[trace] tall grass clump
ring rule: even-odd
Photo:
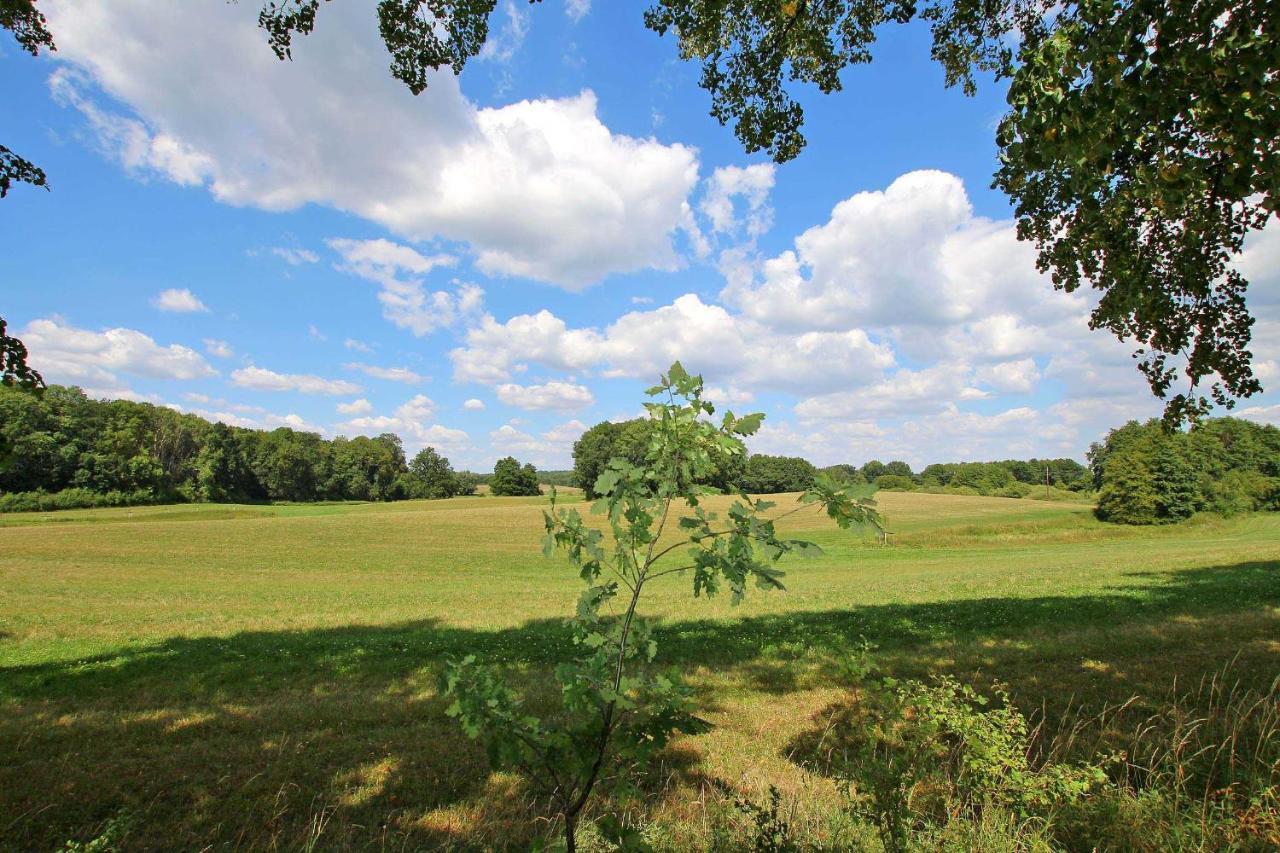
[[[1087,801],[1062,827],[1062,840],[1073,847],[1116,846],[1131,849],[1211,849],[1270,850],[1280,848],[1280,675],[1265,689],[1249,688],[1233,677],[1230,664],[1188,689],[1175,683],[1161,702],[1148,703],[1133,699],[1092,716],[1077,715],[1064,719],[1053,736],[1044,738],[1044,760],[1054,761],[1111,750],[1121,758],[1107,768],[1109,783],[1100,797]]]
[[[1135,698],[1095,713],[1069,711],[1049,727],[1042,713],[1026,717],[998,683],[987,696],[949,676],[903,681],[869,675],[874,666],[863,661],[852,668],[859,677],[850,701],[833,709],[825,725],[795,745],[803,764],[835,780],[852,819],[873,826],[884,849],[891,851],[927,849],[1008,850],[1069,849],[1172,850],[1273,850],[1280,846],[1280,678],[1265,689],[1248,688],[1232,679],[1229,666],[1187,690],[1175,685],[1161,701],[1150,704]]]

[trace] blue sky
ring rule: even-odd
[[[1074,454],[1126,419],[1158,413],[1124,346],[1085,327],[1089,296],[1054,293],[1014,235],[1007,201],[990,187],[1003,88],[988,79],[974,99],[944,88],[922,27],[885,29],[873,64],[847,71],[842,94],[802,93],[809,146],[796,161],[776,168],[711,119],[695,66],[677,60],[674,42],[643,29],[640,4],[550,0],[536,6],[499,0],[490,47],[457,78],[445,71],[416,99],[389,77],[370,2],[325,5],[316,33],[296,44],[293,63],[277,63],[255,25],[257,3],[42,0],[60,51],[35,61],[5,42],[0,57],[10,108],[0,141],[47,169],[53,192],[20,187],[0,204],[0,307],[50,381],[79,384],[98,396],[132,396],[248,426],[294,425],[332,435],[397,431],[411,450],[432,443],[462,467],[486,468],[508,452],[544,467],[567,467],[571,443],[586,425],[638,413],[642,390],[673,357],[704,375],[727,406],[768,413],[756,451],[801,454],[823,464],[898,457],[913,462]],[[1262,380],[1280,377],[1280,242],[1272,228],[1251,242],[1240,262],[1254,281],[1255,353]],[[1248,417],[1280,421],[1279,397],[1265,394],[1241,406]]]

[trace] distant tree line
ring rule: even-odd
[[[1075,460],[1067,458],[1032,460],[1004,460],[989,462],[959,462],[930,464],[917,474],[906,462],[896,460],[886,463],[874,459],[859,467],[847,464],[834,465],[821,470],[839,480],[860,483],[874,483],[884,490],[949,490],[972,494],[1023,497],[1028,491],[1020,487],[1047,486],[1074,491],[1085,491],[1090,488],[1091,478],[1089,469]]]
[[[1206,419],[1188,431],[1167,431],[1155,419],[1141,424],[1134,420],[1110,432],[1103,442],[1092,445],[1088,455],[1094,484],[1098,489],[1097,516],[1103,520],[1128,524],[1157,524],[1181,521],[1198,511],[1209,511],[1228,516],[1257,510],[1280,511],[1280,429],[1235,418]]]
[[[407,460],[400,437],[391,434],[323,439],[319,435],[284,427],[267,431],[230,426],[151,404],[122,400],[105,401],[88,398],[80,389],[54,385],[39,393],[0,385],[0,443],[7,457],[0,469],[0,511],[33,510],[188,501],[223,502],[358,500],[371,501],[449,497],[473,493],[481,478],[469,472],[455,472],[448,459],[429,447]],[[532,466],[513,461],[517,475],[507,494],[537,494],[537,475]]]
[[[720,462],[705,484],[757,494],[803,491],[811,486],[820,472],[840,482],[853,484],[872,483],[885,490],[926,490],[970,494],[1026,497],[1034,493],[1035,487],[1049,485],[1055,495],[1063,490],[1088,491],[1091,485],[1090,469],[1075,460],[1063,458],[932,464],[917,474],[907,462],[871,460],[859,466],[843,463],[819,469],[801,457],[753,454],[744,459],[737,457]],[[592,486],[611,458],[618,455],[636,465],[642,465],[653,427],[647,418],[599,423],[586,431],[573,448],[575,483],[592,496]]]
[[[432,499],[472,494],[482,482],[496,495],[539,495],[543,484],[578,485],[592,498],[592,487],[610,459],[619,456],[642,466],[655,427],[649,419],[599,423],[587,430],[573,447],[574,470],[543,472],[510,456],[497,461],[492,475],[453,470],[449,460],[429,446],[407,460],[400,438],[393,434],[329,438],[285,427],[267,431],[230,426],[144,402],[91,400],[80,389],[55,385],[43,390],[0,382],[0,512],[191,501],[224,502]],[[747,457],[713,454],[701,484],[759,494],[804,491],[823,473],[845,483],[873,483],[881,489],[1013,497],[1085,498],[1097,492],[1099,518],[1123,524],[1174,523],[1202,510],[1225,514],[1280,509],[1280,429],[1231,418],[1206,419],[1187,432],[1166,430],[1159,421],[1130,422],[1091,447],[1088,467],[1066,458],[930,464],[918,473],[901,460],[832,465],[820,470],[801,457],[754,454]]]

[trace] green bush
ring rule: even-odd
[[[157,495],[145,489],[128,492],[117,490],[101,493],[85,488],[71,488],[51,493],[37,491],[0,494],[0,512],[27,512],[109,507],[138,506],[182,502],[182,496],[177,494]]]
[[[457,494],[460,496],[470,496],[475,494],[478,487],[483,481],[483,476],[479,474],[469,471],[460,471],[455,474],[455,478],[457,486]]]
[[[749,457],[740,480],[740,488],[751,494],[769,494],[805,491],[813,485],[817,472],[814,466],[803,458],[754,454]]]
[[[866,478],[858,468],[852,465],[843,463],[821,468],[819,472],[827,475],[837,482],[847,484],[863,484],[867,482]]]
[[[884,474],[875,479],[875,484],[878,489],[885,491],[915,491],[916,485],[910,477],[893,474]]]
[[[514,457],[504,457],[495,464],[494,472],[489,482],[491,494],[499,496],[536,496],[542,494],[536,470],[532,464],[521,465]]]
[[[1013,816],[1020,822],[1043,820],[1077,803],[1107,781],[1104,765],[1032,760],[1032,727],[1011,701],[1003,685],[994,685],[994,700],[946,675],[925,681],[868,678],[875,667],[865,655],[851,667],[860,678],[856,704],[834,719],[817,757],[819,767],[847,787],[848,802],[855,817],[875,825],[887,851],[914,849],[925,838],[971,833],[991,812]]]

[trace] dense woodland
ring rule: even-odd
[[[155,405],[124,400],[105,401],[88,398],[80,389],[53,385],[40,394],[0,387],[0,439],[8,457],[0,473],[0,511],[192,501],[213,502],[376,500],[447,497],[473,492],[480,478],[467,472],[454,472],[448,460],[429,447],[408,461],[400,439],[394,434],[326,440],[315,434],[282,427],[269,432],[230,426]]]
[[[1093,482],[1099,488],[1097,514],[1104,520],[1130,524],[1153,524],[1178,522],[1201,510],[1228,516],[1258,510],[1280,511],[1280,428],[1233,418],[1208,419],[1186,432],[1164,430],[1158,421],[1130,422],[1110,432],[1103,442],[1092,445],[1089,456]]]
[[[498,461],[491,475],[454,471],[449,460],[430,447],[408,459],[398,435],[325,438],[285,427],[267,431],[230,426],[144,402],[92,400],[76,387],[51,386],[40,394],[0,386],[0,445],[7,457],[0,466],[0,512],[173,502],[382,501],[471,495],[482,482],[497,495],[538,495],[542,484],[581,486],[588,492],[610,459],[617,456],[642,464],[653,426],[645,419],[596,424],[573,447],[574,470],[542,472],[509,456]],[[1223,514],[1280,509],[1280,430],[1237,419],[1209,419],[1187,431],[1166,431],[1158,421],[1126,423],[1091,448],[1088,467],[1068,458],[932,464],[917,472],[901,460],[817,468],[804,458],[758,454],[724,460],[705,478],[706,485],[761,494],[803,491],[823,472],[844,483],[872,483],[881,489],[1011,497],[1098,498],[1098,517],[1122,524],[1174,523],[1202,510]]]

